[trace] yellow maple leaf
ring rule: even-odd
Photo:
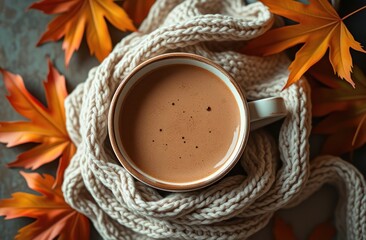
[[[112,42],[105,19],[106,19],[113,25],[120,30],[125,31],[134,31],[136,30],[131,20],[123,9],[111,0],[68,0],[62,1],[46,0],[42,0],[31,5],[30,8],[40,10],[47,14],[59,14],[49,24],[46,31],[41,37],[37,45],[50,41],[56,41],[64,37],[62,48],[65,50],[65,65],[69,64],[73,52],[78,49],[85,31],[86,31],[86,38],[91,54],[95,54],[98,60],[101,61],[109,54],[112,48]]]
[[[365,6],[346,16],[341,19],[328,0],[310,0],[308,5],[292,0],[283,0],[279,1],[267,0],[261,0],[264,4],[268,6],[271,12],[287,18],[299,23],[294,25],[287,26],[274,29],[251,41],[244,47],[243,52],[248,54],[259,55],[269,55],[274,54],[301,43],[305,43],[296,54],[295,59],[289,67],[290,73],[285,88],[298,81],[303,74],[313,65],[321,59],[329,48],[329,58],[334,71],[354,87],[354,83],[351,78],[352,66],[353,66],[350,48],[365,53],[366,51],[361,47],[360,43],[355,40],[343,22],[349,16],[365,8]]]

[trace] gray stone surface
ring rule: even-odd
[[[84,41],[79,51],[73,57],[67,69],[64,64],[64,54],[61,47],[61,42],[46,44],[40,47],[35,46],[51,17],[34,10],[27,10],[28,6],[36,0],[0,0],[0,67],[21,75],[29,91],[44,103],[45,99],[41,82],[46,78],[47,71],[46,56],[50,58],[60,72],[66,76],[68,89],[71,91],[77,84],[85,80],[89,69],[98,64],[95,58],[89,56],[88,49]],[[337,197],[335,190],[330,187],[326,187],[299,206],[293,209],[280,211],[281,216],[292,223],[296,234],[302,239],[306,239],[307,235],[315,225],[331,217],[334,210]],[[9,198],[14,191],[30,192],[19,173],[19,169],[8,169],[5,165],[15,159],[17,154],[29,148],[30,144],[9,149],[0,143],[0,198]],[[18,229],[33,221],[25,218],[6,221],[0,216],[0,239],[13,239]],[[0,121],[7,121],[22,119],[11,107],[6,100],[6,91],[0,76]],[[255,235],[252,239],[271,239],[271,224],[266,229]],[[40,168],[37,172],[44,172],[53,173],[57,165],[56,162]],[[114,44],[124,35],[111,27]],[[91,239],[100,239],[97,233],[93,230]],[[359,159],[366,154],[357,152]],[[319,145],[318,140],[312,149]]]
[[[85,44],[82,45],[80,51],[74,55],[68,68],[65,68],[64,61],[64,54],[61,46],[62,42],[52,43],[47,43],[40,47],[36,47],[39,38],[45,29],[47,24],[52,18],[52,17],[35,10],[27,10],[28,6],[35,1],[31,0],[0,0],[0,67],[22,76],[26,86],[30,92],[45,104],[45,99],[42,82],[46,78],[48,70],[46,59],[47,55],[62,74],[66,76],[67,82],[67,86],[70,91],[79,83],[85,80],[88,72],[91,67],[98,64],[96,59],[89,56],[88,49]],[[17,154],[29,148],[30,144],[23,146],[11,148],[6,148],[4,144],[0,144],[0,198],[9,198],[14,191],[31,192],[27,187],[25,182],[19,173],[19,169],[15,168],[11,169],[6,167],[6,164],[14,160]],[[19,229],[27,224],[31,223],[33,220],[24,218],[4,221],[4,217],[0,217],[0,239],[4,240],[9,239],[13,239]],[[22,119],[22,117],[13,110],[5,97],[7,93],[1,77],[0,78],[0,121],[9,121]],[[42,173],[44,172],[53,173],[58,163],[51,163],[44,167],[36,171]],[[93,239],[99,239],[94,229],[93,234]]]

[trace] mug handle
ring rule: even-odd
[[[267,125],[283,118],[287,115],[287,110],[284,101],[282,97],[272,97],[249,102],[248,105],[250,117],[250,130],[252,131]]]

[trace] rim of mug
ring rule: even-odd
[[[151,58],[143,62],[134,68],[122,81],[117,88],[113,96],[110,107],[108,117],[108,131],[109,137],[113,151],[122,166],[136,179],[154,188],[166,191],[176,192],[191,191],[200,189],[212,184],[223,178],[237,163],[241,157],[244,151],[249,137],[250,127],[250,118],[248,104],[245,96],[241,88],[231,75],[224,69],[221,66],[206,58],[196,54],[179,52],[172,53],[168,53],[159,55]],[[116,130],[114,126],[116,107],[122,91],[126,86],[126,85],[132,77],[146,66],[158,61],[173,58],[185,58],[198,61],[211,66],[218,70],[228,78],[239,95],[242,105],[243,103],[244,113],[246,117],[245,126],[241,122],[239,127],[244,127],[245,131],[243,131],[244,136],[242,137],[242,141],[236,143],[235,146],[240,144],[237,152],[233,152],[235,155],[229,164],[223,169],[219,168],[219,169],[202,180],[198,180],[194,182],[181,183],[177,184],[173,182],[168,182],[160,181],[157,179],[154,180],[142,174],[132,166],[124,156],[116,140]],[[217,77],[222,81],[224,82],[223,78]],[[227,86],[232,93],[233,90],[228,86]],[[158,70],[159,67],[153,68]],[[231,159],[227,159],[228,162]],[[212,176],[216,173],[216,176]],[[238,142],[240,139],[239,135]]]

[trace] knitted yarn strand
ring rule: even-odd
[[[302,80],[281,93],[281,89],[288,77],[287,67],[290,61],[283,55],[276,55],[264,58],[243,55],[230,49],[230,42],[249,40],[261,35],[271,27],[273,17],[265,6],[260,3],[245,5],[239,0],[158,0],[141,26],[138,32],[133,33],[121,40],[109,56],[97,67],[90,70],[87,80],[81,84],[70,94],[65,103],[67,115],[67,130],[77,146],[77,151],[65,173],[63,188],[65,199],[72,207],[89,217],[102,237],[106,239],[143,239],[147,238],[192,239],[245,239],[261,229],[267,224],[275,211],[298,204],[326,183],[334,184],[344,192],[337,210],[336,224],[340,237],[351,239],[365,239],[366,234],[365,193],[365,180],[354,167],[338,158],[327,156],[318,158],[309,163],[309,147],[308,140],[311,128],[310,91],[306,81]],[[241,85],[249,100],[273,96],[283,96],[289,113],[282,125],[277,141],[264,130],[252,132],[244,154],[239,163],[247,174],[227,177],[208,188],[188,193],[173,193],[163,197],[155,190],[135,180],[116,160],[107,142],[107,119],[111,98],[118,85],[133,68],[147,59],[160,54],[174,51],[180,51],[194,53],[207,57],[224,67]]]

